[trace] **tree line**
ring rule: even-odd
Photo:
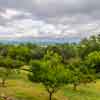
[[[61,44],[47,45],[45,46],[41,45],[37,45],[29,43],[23,44],[0,44],[0,77],[2,80],[1,85],[4,87],[6,83],[6,80],[11,76],[13,76],[13,72],[20,70],[21,70],[22,66],[26,65],[29,66],[29,69],[25,68],[23,69],[29,72],[28,77],[28,79],[32,82],[38,83],[42,83],[44,86],[49,95],[49,100],[52,100],[52,95],[57,91],[64,85],[68,84],[72,84],[73,85],[73,89],[76,90],[78,85],[82,84],[86,84],[92,82],[96,82],[96,79],[100,78],[100,35],[96,36],[92,36],[89,38],[88,39],[86,38],[82,40],[78,43],[69,43]]]

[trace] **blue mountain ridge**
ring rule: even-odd
[[[27,43],[30,42],[28,43],[39,44],[54,44],[59,43],[57,44],[69,43],[73,43],[73,42],[77,43],[81,40],[78,38],[22,38],[18,39],[0,39],[0,43],[2,43],[7,44],[5,43],[10,44],[16,44],[23,43]]]

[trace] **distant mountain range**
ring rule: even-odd
[[[77,43],[81,40],[78,38],[25,38],[13,39],[9,38],[11,39],[0,39],[0,43],[9,44],[13,44],[24,43],[28,43],[28,42],[36,44],[53,44],[60,43],[58,44],[67,43],[73,43],[73,42]]]

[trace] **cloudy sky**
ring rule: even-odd
[[[0,38],[21,38],[25,37],[40,38],[44,37],[47,38],[60,38],[64,37],[71,38],[69,37],[77,38],[81,38],[88,37],[91,35],[100,33],[100,0],[0,0]]]

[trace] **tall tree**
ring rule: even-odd
[[[69,70],[65,69],[66,68],[62,65],[64,64],[61,64],[61,60],[62,60],[61,56],[60,56],[56,53],[51,52],[47,52],[47,54],[45,55],[43,60],[41,61],[31,61],[31,73],[29,75],[29,79],[33,82],[42,83],[45,87],[47,91],[49,94],[49,100],[52,100],[52,97],[55,92],[63,85],[66,83],[68,83],[67,77],[70,76]]]

